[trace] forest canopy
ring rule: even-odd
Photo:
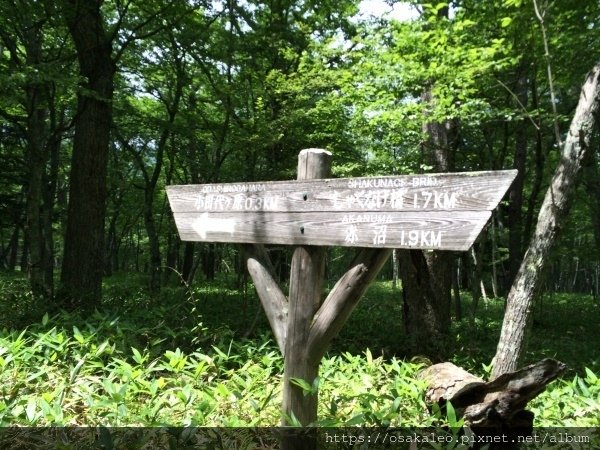
[[[174,267],[189,280],[192,267],[199,266],[206,277],[221,269],[213,246],[193,246],[179,242],[165,200],[164,186],[171,184],[293,179],[296,156],[302,148],[319,147],[333,151],[334,176],[485,170],[517,168],[520,174],[510,194],[510,202],[495,215],[493,231],[488,232],[485,267],[493,269],[493,292],[502,294],[510,285],[530,238],[544,191],[555,166],[584,75],[593,66],[598,38],[598,5],[594,2],[503,1],[499,2],[459,1],[448,3],[397,2],[413,7],[414,17],[404,21],[359,14],[359,1],[323,2],[281,0],[274,2],[90,2],[84,7],[75,2],[1,2],[0,68],[2,99],[0,106],[0,150],[4,167],[1,175],[0,263],[4,269],[28,273],[35,296],[53,299],[56,292],[98,303],[102,276],[121,271],[146,271],[155,292]],[[591,157],[562,247],[555,253],[551,289],[598,291],[598,227],[597,156]],[[60,289],[54,285],[53,270],[61,270]]]

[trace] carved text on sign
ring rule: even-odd
[[[219,194],[198,194],[196,198],[195,205],[196,210],[201,211],[274,211],[278,209],[279,196],[249,196],[242,194],[237,194],[234,196],[230,196]]]
[[[166,189],[180,235],[185,240],[210,242],[254,243],[300,245],[325,245],[446,250],[465,250],[470,247],[515,177],[516,171],[484,172],[336,179],[170,186]]]

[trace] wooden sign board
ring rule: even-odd
[[[168,186],[167,193],[181,238],[190,241],[364,247],[401,248],[443,250],[468,250],[516,176],[516,171],[481,172],[315,180]]]

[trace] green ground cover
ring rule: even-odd
[[[190,291],[176,287],[165,289],[160,298],[151,299],[131,275],[107,280],[105,308],[89,313],[46,312],[28,295],[25,281],[17,277],[0,277],[0,426],[14,425],[275,426],[280,421],[282,361],[250,285],[246,295],[228,286],[228,279]],[[414,379],[424,359],[405,355],[399,295],[388,282],[377,282],[367,294],[321,364],[319,390],[319,425],[419,426],[452,424],[452,418],[428,411],[424,401],[424,385]],[[527,363],[545,357],[555,357],[570,366],[566,374],[531,404],[538,426],[600,426],[600,333],[600,304],[587,296],[553,294],[537,304]],[[466,318],[453,324],[452,361],[484,377],[498,338],[503,305],[501,299],[482,303],[475,319]],[[465,311],[469,308],[469,299],[464,295]]]

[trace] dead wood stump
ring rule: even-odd
[[[532,433],[534,414],[525,409],[528,402],[540,394],[547,385],[563,373],[566,368],[565,364],[552,359],[544,359],[536,363],[525,367],[514,372],[506,373],[488,383],[449,362],[432,365],[421,372],[419,378],[427,381],[426,402],[436,403],[443,407],[450,401],[456,411],[457,417],[464,417],[465,423],[475,434],[486,435],[501,433],[528,435]]]

